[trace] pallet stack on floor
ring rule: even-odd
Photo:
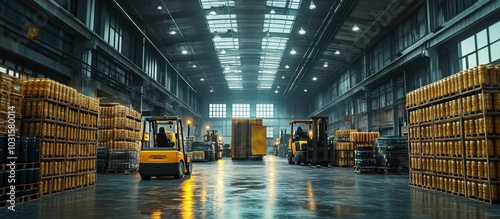
[[[0,207],[8,205],[10,206],[10,200],[14,200],[16,205],[39,197],[40,167],[40,143],[39,139],[31,137],[12,137],[10,140],[7,134],[2,134],[0,137]],[[9,154],[9,147],[8,142],[15,142],[14,148],[10,147],[15,154]],[[8,157],[16,157],[16,159],[8,159]],[[13,190],[9,186],[16,186]],[[15,160],[14,164],[10,163]]]
[[[375,144],[376,139],[380,136],[378,132],[350,132],[350,139],[355,149],[355,162],[354,169],[356,173],[373,172],[383,172],[382,169],[377,166],[377,161],[376,157]]]
[[[498,202],[500,194],[500,77],[500,65],[480,65],[460,72],[424,87],[418,89],[407,94],[407,109],[409,113],[410,168],[410,186],[448,193],[490,203]]]
[[[232,119],[232,125],[231,156],[233,160],[261,159],[262,156],[253,157],[252,153],[252,126],[263,126],[263,119]]]
[[[377,139],[376,144],[377,158],[377,162],[378,166],[387,168],[386,172],[402,174],[407,174],[409,170],[408,151],[408,141],[406,137],[400,136],[382,136]]]
[[[99,125],[100,123],[99,136],[100,146],[104,146],[109,148],[109,156],[108,165],[106,169],[106,173],[120,173],[133,172],[138,170],[138,156],[140,148],[141,132],[141,114],[120,104],[100,104],[100,112]]]
[[[334,155],[335,157],[334,161],[334,165],[341,167],[353,167],[355,163],[355,148],[353,143],[351,142],[350,137],[350,133],[358,131],[354,129],[346,129],[344,130],[336,130],[335,135],[334,141],[335,147]]]
[[[41,179],[39,192],[43,195],[94,185],[96,181],[96,155],[97,139],[98,99],[85,96],[77,92],[74,88],[61,84],[50,79],[31,79],[23,81],[23,109],[21,133],[26,136],[41,138],[41,161],[40,165]]]

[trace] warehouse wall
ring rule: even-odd
[[[310,115],[330,115],[329,130],[333,131],[337,129],[348,128],[355,128],[365,131],[380,131],[382,135],[397,135],[402,134],[402,126],[407,120],[405,108],[405,96],[408,92],[450,75],[479,64],[500,63],[500,42],[497,36],[500,29],[500,23],[498,18],[500,13],[500,1],[425,1],[413,11],[408,11],[406,18],[391,19],[393,30],[387,30],[384,36],[376,36],[378,40],[373,42],[362,56],[350,63],[343,73],[319,94],[310,104],[312,109]]]
[[[200,119],[200,97],[194,90],[167,61],[164,57],[120,11],[111,1],[58,1],[37,0],[33,1],[0,1],[0,28],[4,33],[0,38],[3,43],[0,46],[0,66],[33,77],[47,77],[74,87],[80,92],[90,96],[101,97],[103,102],[117,102],[130,107],[147,115],[170,114],[196,118]]]

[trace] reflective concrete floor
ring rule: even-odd
[[[500,218],[500,205],[491,205],[441,193],[426,191],[408,187],[408,175],[382,175],[354,174],[351,168],[323,168],[289,165],[285,159],[267,156],[264,161],[233,161],[229,159],[220,160],[214,163],[195,163],[193,175],[182,180],[168,179],[141,181],[138,174],[120,175],[98,175],[97,186],[43,197],[37,200],[17,205],[15,214],[5,208],[0,209],[0,218],[140,218],[296,218]]]

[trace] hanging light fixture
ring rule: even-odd
[[[361,29],[355,24],[352,29],[352,31],[358,31]]]
[[[270,12],[270,14],[275,14],[276,12],[273,8]]]
[[[160,5],[158,5],[157,10],[162,10],[162,6]]]
[[[335,50],[337,51],[333,54],[337,55],[341,54],[339,50]]]
[[[182,50],[181,53],[185,55],[186,54],[189,52],[186,50]]]
[[[300,31],[299,29],[299,34],[303,35],[307,32],[301,27]]]
[[[171,35],[175,35],[177,32],[173,29],[168,33]]]
[[[289,65],[285,65],[285,68],[288,69],[289,67]]]
[[[209,15],[215,16],[216,14],[217,16],[217,13],[214,8],[215,7],[212,7],[210,13],[209,11]]]
[[[229,65],[226,65],[225,70],[227,71],[231,70],[230,69]]]
[[[311,8],[311,10],[316,8],[316,6],[312,0],[311,3],[309,7],[310,10]]]
[[[223,48],[221,51],[221,54],[226,54],[226,52]]]
[[[327,68],[325,67],[328,67],[328,62],[325,62],[323,66],[323,67]]]
[[[312,80],[315,81],[317,80],[317,77],[313,77]]]
[[[278,90],[275,90],[276,95],[278,92]]]
[[[296,54],[296,50],[295,52],[294,47],[290,52],[290,54],[295,55]]]
[[[285,76],[282,76],[282,79],[285,79]]]
[[[210,88],[210,92],[213,92],[212,88],[211,90]]]
[[[198,66],[194,64],[193,63],[192,68],[196,68]]]
[[[309,90],[305,89],[304,88],[304,92],[307,92]]]
[[[205,79],[204,78],[200,78],[200,81],[205,81]]]

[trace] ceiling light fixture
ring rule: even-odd
[[[185,55],[186,54],[189,52],[186,50],[182,50],[182,52],[181,53]]]
[[[280,87],[278,84],[277,88],[279,89]]]
[[[296,53],[296,52],[293,48],[290,52],[290,54],[295,55]]]
[[[211,90],[210,88],[210,92],[213,92],[212,88]]]
[[[223,48],[221,51],[221,54],[226,54],[226,52]]]
[[[327,68],[325,67],[328,67],[328,62],[325,62],[323,66],[323,67]]]
[[[213,16],[217,15],[217,12],[216,11],[212,9],[209,13],[209,14]]]
[[[273,8],[270,12],[270,14],[275,14],[276,12]]]
[[[158,5],[157,9],[160,10],[162,10],[162,6],[160,5]]]
[[[278,90],[275,90],[276,95],[278,92]]]
[[[194,64],[193,63],[192,68],[196,68],[198,66]]]
[[[289,65],[285,65],[285,68],[288,69],[289,67]]]
[[[304,89],[304,92],[307,92],[307,89]]]
[[[215,41],[219,41],[221,38],[221,36],[216,32],[215,31],[214,40]]]
[[[177,32],[174,30],[172,30],[168,33],[171,35],[175,35]]]
[[[358,31],[361,29],[356,25],[354,25],[352,29],[352,31]]]
[[[200,78],[200,81],[205,81],[205,79],[204,78]]]
[[[227,71],[231,70],[230,69],[229,65],[226,65],[225,70]]]
[[[285,79],[285,76],[282,76],[282,79]]]
[[[335,50],[337,51],[333,54],[337,55],[340,55],[341,54],[339,50]]]
[[[315,81],[317,80],[317,77],[313,77],[312,80]]]
[[[299,34],[303,35],[307,32],[301,27],[300,31],[299,29]]]
[[[311,8],[311,10],[316,8],[316,6],[312,0],[311,3],[309,7],[310,10]]]

